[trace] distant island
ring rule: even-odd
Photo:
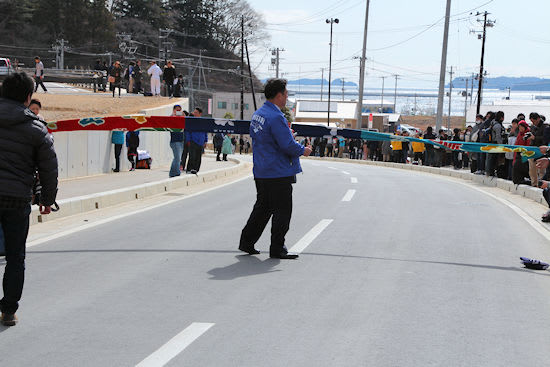
[[[288,84],[291,85],[312,85],[317,86],[323,84],[327,86],[328,84],[328,80],[324,79],[315,79],[301,78],[303,79],[292,80],[288,80]],[[349,81],[344,81],[344,85],[346,86],[357,87],[357,83]],[[342,84],[342,79],[336,79],[332,81],[332,85],[337,85],[341,86]],[[262,81],[264,84],[267,80],[268,79],[263,79]]]
[[[513,91],[550,91],[550,79],[547,79],[535,77],[495,77],[493,78],[484,78],[484,88],[491,89],[507,90],[508,86]],[[458,77],[453,80],[453,88],[460,89],[464,89],[466,84],[465,77]],[[478,85],[478,81],[474,79],[474,90]],[[468,81],[468,88],[471,88],[471,77]],[[445,86],[448,88],[449,84]]]

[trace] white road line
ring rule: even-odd
[[[165,365],[180,353],[194,341],[216,324],[212,323],[192,323],[192,324],[170,340],[160,348],[137,365],[135,367],[160,367]]]
[[[335,170],[337,170],[337,168],[330,166],[327,167],[327,168]]]
[[[351,177],[351,183],[358,183],[358,179],[355,177]]]
[[[466,182],[454,181],[458,183],[469,187],[475,190],[485,194],[490,197],[500,202],[505,205],[511,209],[519,216],[525,220],[531,227],[548,240],[550,240],[550,233],[546,227],[539,222],[534,219],[528,214],[523,210],[514,204],[503,198],[497,196],[473,185]]]
[[[349,189],[346,193],[344,197],[343,196],[342,201],[351,201],[351,200],[356,192],[357,191],[353,189]]]
[[[350,175],[350,173],[346,171],[342,171],[342,173],[346,175]]]
[[[314,227],[299,240],[289,251],[295,253],[300,253],[307,248],[324,229],[333,222],[333,219],[323,219]]]
[[[216,190],[233,184],[250,178],[253,176],[251,174],[231,182],[227,183],[192,194],[176,199],[133,211],[103,219],[74,228],[63,231],[28,242],[27,241],[26,248],[31,247],[63,237],[80,231],[95,227],[123,218],[148,211],[154,209],[175,203],[184,200]]]

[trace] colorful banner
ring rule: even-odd
[[[240,134],[248,134],[250,121],[245,121],[222,119],[204,118],[177,116],[151,116],[133,115],[131,116],[105,117],[96,117],[48,122],[47,127],[50,133],[74,131],[109,131],[113,130],[136,131],[180,131],[185,128],[188,131],[221,132]]]
[[[180,131],[184,129],[190,132],[197,132],[241,134],[249,134],[250,121],[176,116],[148,116],[135,115],[131,116],[107,117],[98,117],[47,122],[47,127],[50,132],[83,131],[108,131],[113,130],[136,131]],[[516,152],[521,154],[523,159],[538,158],[543,156],[538,147],[497,144],[464,142],[419,139],[414,137],[359,130],[332,128],[320,125],[314,125],[292,124],[291,128],[296,136],[317,137],[338,137],[376,141],[399,141],[418,142],[457,151],[480,153],[499,153]]]

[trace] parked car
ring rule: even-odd
[[[14,72],[14,69],[11,63],[10,59],[6,58],[0,58],[0,76],[3,75],[8,75]]]

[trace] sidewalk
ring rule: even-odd
[[[225,182],[233,176],[237,177],[251,172],[251,164],[230,156],[228,161],[217,162],[214,155],[208,153],[203,155],[201,169],[197,175],[184,173],[178,177],[168,178],[169,167],[160,167],[149,170],[138,169],[132,172],[123,172],[97,175],[79,178],[62,180],[59,182],[57,200],[60,210],[45,216],[40,215],[38,206],[32,206],[31,224],[41,223],[114,206],[167,193],[176,190],[204,185],[206,187]]]
[[[127,171],[123,172],[97,175],[71,179],[60,180],[58,187],[57,201],[109,191],[122,189],[134,186],[162,181],[169,178],[169,166],[161,167],[155,167],[153,161],[153,168],[149,170],[145,169],[137,169],[131,173]],[[203,174],[214,170],[232,167],[236,166],[236,162],[231,161],[223,162],[217,162],[214,156],[204,155],[202,159],[201,169],[199,174]],[[184,173],[180,177],[190,176]]]

